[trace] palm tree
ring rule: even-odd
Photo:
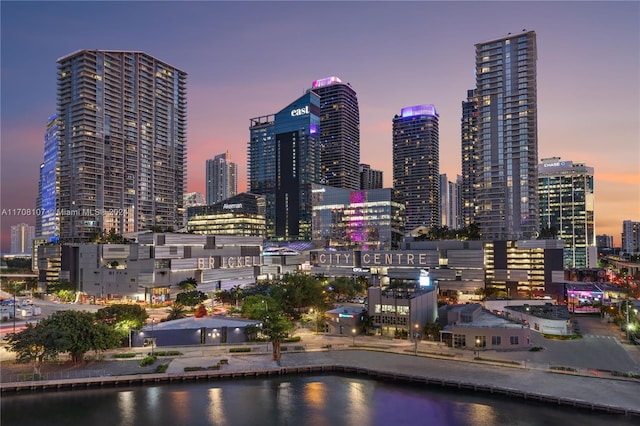
[[[166,319],[169,320],[174,320],[186,317],[186,313],[185,308],[182,304],[178,303],[174,303],[167,311],[168,315]]]
[[[180,288],[181,292],[187,292],[195,290],[197,287],[197,282],[194,277],[190,277],[183,280],[176,285]]]

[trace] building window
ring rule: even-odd
[[[482,348],[486,347],[486,336],[475,336],[474,341],[476,349],[477,348]]]
[[[513,345],[518,345],[519,343],[519,336],[510,336],[510,344]]]
[[[465,335],[455,334],[453,336],[453,347],[466,347],[466,337]]]
[[[492,336],[492,346],[497,346],[501,345],[501,336]]]

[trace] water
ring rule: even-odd
[[[476,425],[481,426],[504,425],[512,426],[525,425],[638,425],[638,418],[602,413],[477,393],[462,393],[444,389],[377,381],[359,377],[320,375],[283,377],[268,379],[240,379],[229,381],[172,384],[142,387],[131,387],[6,395],[0,400],[0,423],[4,426],[59,426],[125,426],[151,425],[156,426],[208,425],[231,426],[291,425],[300,426],[321,426],[418,425],[441,426]]]

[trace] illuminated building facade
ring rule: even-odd
[[[537,173],[538,153],[537,126],[537,77],[536,64],[537,58],[536,35],[534,31],[525,31],[475,45],[476,81],[475,98],[477,102],[477,189],[476,193],[477,205],[475,220],[485,240],[513,240],[534,238],[539,229],[538,183]]]
[[[311,185],[320,181],[321,172],[318,136],[320,125],[320,97],[312,91],[308,92],[274,115],[259,117],[250,120],[249,163],[249,184],[251,193],[264,195],[266,200],[267,238],[273,240],[311,240]]]
[[[314,185],[312,190],[313,194],[313,218],[312,222],[313,242],[320,247],[331,247],[350,248],[366,250],[391,249],[398,249],[404,234],[404,206],[399,192],[389,189],[376,189],[364,191],[351,191],[344,189]]]
[[[59,218],[56,214],[58,195],[59,197],[59,181],[57,180],[58,164],[59,142],[58,133],[59,129],[57,115],[55,114],[48,119],[46,132],[44,138],[44,160],[40,167],[40,175],[38,196],[37,196],[35,233],[38,238],[43,238],[51,242],[57,241],[59,233]]]
[[[485,286],[497,292],[501,296],[515,298],[544,297],[546,283],[561,282],[564,276],[563,260],[563,244],[561,240],[544,240],[495,241],[484,243]]]
[[[582,163],[575,163],[571,161],[562,161],[559,157],[543,159],[538,167],[540,222],[542,236],[548,238],[560,238],[564,244],[564,268],[591,268],[597,266],[597,251],[595,238],[594,189],[594,169]]]
[[[320,110],[319,114],[320,122],[319,142],[321,157],[321,183],[328,186],[354,190],[360,189],[360,176],[359,172],[360,152],[360,127],[358,99],[354,90],[350,84],[342,82],[338,77],[333,76],[314,81],[310,90],[320,96]]]
[[[181,227],[183,220],[183,195],[185,191],[187,170],[186,155],[186,73],[160,60],[141,52],[125,51],[80,50],[58,60],[57,96],[60,149],[59,197],[60,217],[60,237],[66,241],[87,241],[102,231],[113,229],[119,234],[157,227],[167,229]]]
[[[187,230],[197,234],[253,236],[266,238],[266,202],[264,196],[246,193],[242,193],[212,205],[195,206],[187,208]]]
[[[393,188],[401,192],[405,200],[406,212],[406,231],[409,232],[421,226],[429,228],[441,226],[440,205],[439,140],[438,115],[433,104],[419,105],[403,108],[400,115],[396,115],[393,120]]]
[[[477,203],[476,196],[479,168],[478,133],[478,112],[477,101],[475,97],[475,90],[467,90],[467,100],[462,102],[461,137],[461,147],[462,155],[461,168],[462,172],[460,185],[461,213],[461,227],[467,227],[473,223],[475,219]]]

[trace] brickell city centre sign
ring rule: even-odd
[[[432,252],[382,251],[380,252],[372,251],[370,252],[315,252],[312,256],[314,265],[319,266],[359,266],[363,268],[370,267],[433,267],[438,265],[438,255],[437,251]]]

